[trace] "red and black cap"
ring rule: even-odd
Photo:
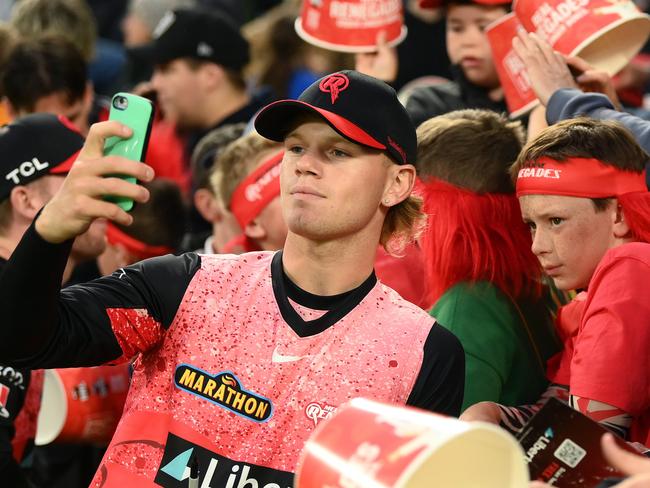
[[[242,69],[249,61],[249,45],[247,40],[242,36],[238,27],[231,18],[218,12],[199,9],[176,9],[165,14],[160,21],[154,31],[154,40],[147,45],[131,49],[131,53],[148,60],[157,65],[164,64],[179,58],[190,58],[208,61],[236,70]]]
[[[318,115],[342,136],[361,145],[382,150],[389,154],[397,164],[415,163],[417,148],[417,139],[414,126],[408,113],[398,99],[395,91],[384,82],[356,71],[347,70],[328,75],[316,81],[305,90],[297,100],[283,100],[272,103],[261,110],[254,122],[257,132],[271,140],[282,142],[289,131],[293,130],[296,118],[305,113]]]
[[[49,174],[65,174],[69,171],[84,143],[84,138],[69,120],[61,116],[43,113],[37,113],[24,116],[0,128],[0,201],[4,201],[8,197],[15,186],[27,184]]]

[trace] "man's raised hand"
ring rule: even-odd
[[[104,141],[111,136],[127,138],[131,135],[131,129],[115,121],[108,121],[93,124],[83,147],[60,189],[45,207],[37,218],[35,225],[36,230],[43,239],[52,243],[60,243],[84,233],[96,218],[104,218],[123,225],[132,224],[132,216],[123,210],[116,204],[103,199],[104,194],[128,198],[138,202],[146,202],[150,196],[148,190],[141,186],[127,181],[114,175],[132,176],[141,181],[151,181],[154,176],[153,169],[143,163],[116,156],[103,156]]]

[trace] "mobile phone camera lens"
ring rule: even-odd
[[[128,105],[128,101],[126,97],[120,96],[118,96],[114,98],[113,103],[114,108],[118,109],[119,110],[124,110],[126,109]]]

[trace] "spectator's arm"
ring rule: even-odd
[[[622,438],[627,440],[632,421],[632,416],[628,413],[617,407],[601,402],[582,397],[571,395],[569,403],[576,410],[602,425]]]
[[[59,291],[62,272],[65,265],[69,244],[51,244],[40,238],[33,225],[28,230],[6,265],[0,279],[0,306],[3,311],[3,326],[0,330],[0,361],[21,367],[42,368],[90,366],[132,357],[153,347],[161,340],[165,330],[170,326],[187,287],[200,265],[200,257],[192,253],[177,257],[170,255],[143,261],[86,284],[71,286]]]
[[[561,89],[554,92],[548,103],[546,116],[548,124],[553,124],[561,120],[569,119],[581,116],[587,116],[602,120],[613,120],[622,124],[631,131],[644,150],[650,151],[650,122],[634,115],[615,110],[613,104],[605,95],[597,93],[584,93],[576,89]]]
[[[521,432],[524,426],[537,411],[552,397],[567,403],[569,398],[568,387],[561,385],[551,384],[536,404],[514,407],[508,407],[492,402],[482,402],[474,405],[466,410],[461,416],[461,420],[470,421],[482,421],[501,425],[505,429],[514,434]]]

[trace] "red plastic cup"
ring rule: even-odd
[[[87,368],[74,368],[46,370],[43,390],[43,394],[36,432],[36,445],[44,445],[55,441],[102,444],[107,444],[111,439],[122,413],[128,390],[130,379],[127,363],[115,366],[103,366]]]
[[[376,51],[377,38],[381,30],[385,32],[388,45],[393,46],[398,44],[406,37],[407,29],[403,22],[402,0],[304,0],[300,16],[295,23],[295,29],[299,36],[307,42],[316,46],[335,51],[356,53]]]
[[[535,32],[544,39],[556,50],[562,54],[581,57],[596,68],[614,74],[624,67],[642,47],[650,34],[650,17],[640,12],[631,0],[515,0],[513,6],[514,11],[525,29],[530,32]]]
[[[389,405],[365,399],[355,399],[338,408],[331,418],[319,424],[305,445],[296,469],[295,488],[411,488],[480,486],[484,488],[520,488],[528,485],[528,471],[523,451],[515,439],[497,426],[479,422],[466,422],[412,408]]]
[[[491,47],[493,60],[504,94],[506,103],[511,117],[517,117],[529,111],[540,103],[532,89],[525,65],[512,48],[512,41],[521,25],[518,19],[514,13],[509,13],[490,24],[486,29],[486,34]]]

